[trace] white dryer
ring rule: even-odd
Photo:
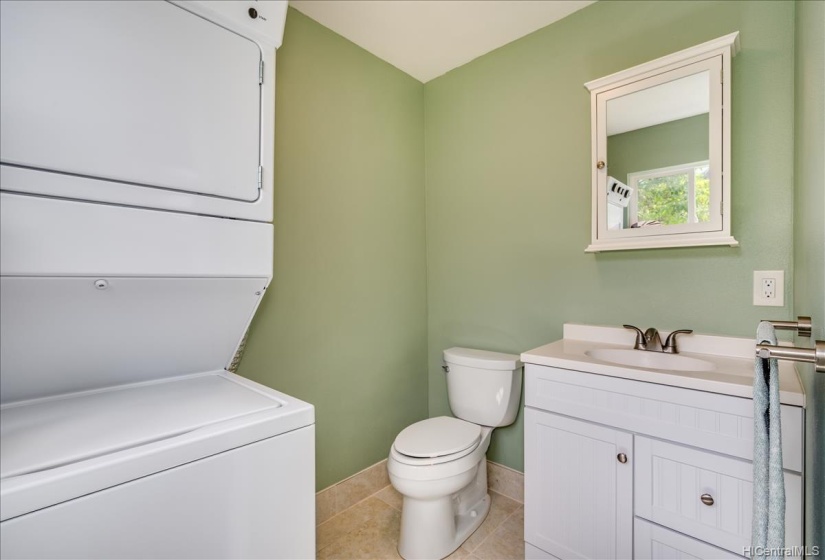
[[[275,59],[286,16],[286,1],[171,2],[157,1],[0,1],[0,380],[0,557],[11,558],[310,558],[314,556],[314,411],[311,405],[226,371],[272,277],[272,189]]]
[[[195,0],[172,2],[156,0],[14,0],[0,4],[1,70],[0,178],[5,191],[272,222],[272,188],[274,123],[275,54],[282,41],[287,2],[256,0]]]

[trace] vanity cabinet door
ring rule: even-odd
[[[561,559],[615,559],[632,557],[633,493],[633,436],[626,432],[533,409],[525,408],[525,541]]]

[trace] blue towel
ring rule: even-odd
[[[757,357],[756,361],[753,392],[754,413],[753,500],[752,545],[757,553],[753,556],[765,558],[770,557],[772,548],[774,557],[782,553],[774,550],[784,547],[785,537],[785,495],[782,454],[778,364],[775,358],[765,359]],[[774,328],[769,322],[761,322],[758,327],[756,339],[758,344],[778,344]]]

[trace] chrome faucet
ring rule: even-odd
[[[678,350],[676,342],[678,334],[689,334],[694,331],[685,329],[672,331],[668,336],[663,346],[658,330],[652,327],[643,332],[638,328],[632,325],[622,325],[626,328],[636,331],[636,338],[634,346],[635,350],[653,351],[657,352],[677,354]]]

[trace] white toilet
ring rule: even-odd
[[[494,427],[510,425],[516,418],[520,400],[523,364],[516,355],[462,348],[453,348],[443,351],[450,407],[457,418],[443,416],[420,421],[404,429],[394,441],[388,461],[389,478],[394,488],[404,496],[398,551],[407,560],[444,558],[458,548],[482,522],[489,511],[490,498],[487,492],[486,454]]]

